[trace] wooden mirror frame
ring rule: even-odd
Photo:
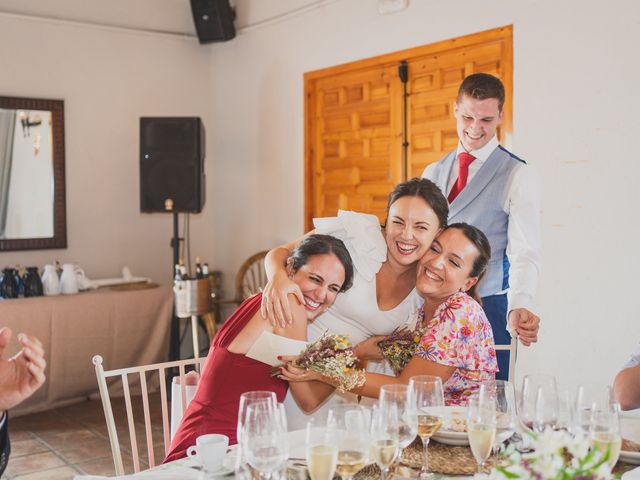
[[[20,110],[36,110],[51,111],[52,133],[53,142],[52,147],[54,186],[53,218],[54,222],[53,237],[16,239],[0,239],[0,251],[48,249],[58,249],[67,248],[66,217],[65,174],[65,140],[64,117],[64,100],[58,100],[26,98],[0,96],[0,108],[4,108]]]

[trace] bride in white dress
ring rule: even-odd
[[[369,371],[386,372],[377,345],[379,337],[391,334],[395,328],[403,325],[417,313],[423,301],[414,290],[418,262],[440,230],[445,227],[448,215],[448,202],[436,185],[429,180],[415,178],[397,185],[388,198],[386,225],[382,226],[374,215],[339,210],[337,217],[314,219],[314,231],[307,233],[322,233],[340,238],[347,246],[355,268],[353,287],[337,298],[334,304],[308,326],[308,340],[313,341],[325,332],[346,334],[356,347],[357,358],[369,360]],[[265,260],[267,275],[270,280],[263,292],[262,313],[273,323],[288,324],[291,317],[287,295],[294,294],[302,304],[307,302],[295,283],[291,281],[282,265],[299,240],[271,250]],[[297,406],[289,394],[284,402],[290,430],[304,429],[308,418]],[[335,395],[312,415],[325,411],[338,395],[353,395],[348,393]]]

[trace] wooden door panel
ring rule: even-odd
[[[512,27],[504,27],[492,30],[309,73],[305,77],[305,229],[311,229],[311,218],[318,216],[334,216],[339,208],[372,213],[384,221],[388,193],[402,180],[421,175],[425,167],[456,148],[458,142],[453,108],[460,82],[470,73],[485,72],[499,76],[505,84],[507,99],[504,119],[497,135],[502,142],[511,129],[512,53]],[[397,68],[402,59],[408,63],[407,136],[409,145],[407,153],[407,171],[405,175],[402,147],[403,137],[403,91]]]

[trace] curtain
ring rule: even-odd
[[[16,116],[16,111],[12,110],[0,109],[0,238],[4,238],[4,234],[6,225],[10,176],[11,172],[13,147]]]

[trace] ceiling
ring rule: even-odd
[[[189,0],[106,0],[0,0],[0,14],[8,14],[47,18],[57,20],[149,31],[195,36],[195,32]],[[236,7],[236,28],[240,30],[317,6],[335,1],[316,0],[231,0],[231,5]]]

